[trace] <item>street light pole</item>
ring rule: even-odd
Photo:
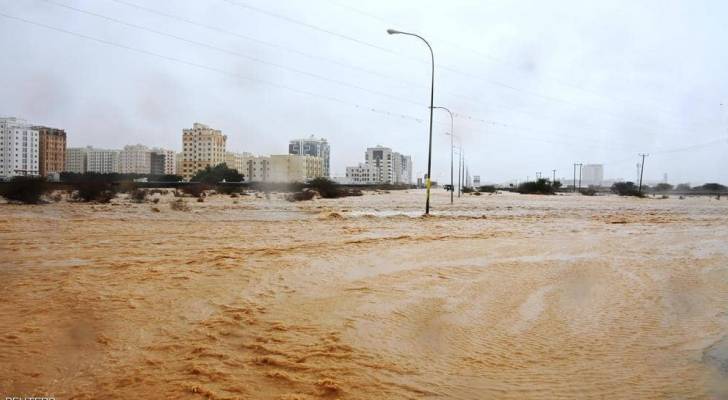
[[[451,161],[450,165],[451,173],[451,181],[450,185],[451,197],[451,205],[454,201],[454,169],[453,165],[454,145],[453,141],[454,139],[454,120],[452,112],[446,107],[436,106],[435,109],[441,109],[447,111],[450,117],[451,121],[451,128],[450,132],[451,140]]]
[[[458,181],[458,198],[460,198],[462,190],[462,183],[461,179],[462,175],[463,153],[462,144],[461,142],[459,149],[459,160]]]
[[[388,29],[387,33],[391,35],[396,34],[402,34],[416,37],[422,40],[427,46],[431,54],[431,85],[430,108],[429,133],[428,156],[428,162],[426,184],[426,204],[425,215],[429,214],[430,204],[431,173],[432,136],[432,132],[434,105],[434,53],[428,41],[417,34],[405,32],[392,29]]]

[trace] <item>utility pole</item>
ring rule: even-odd
[[[582,169],[583,164],[580,163],[579,166],[579,190],[581,190],[582,176]]]
[[[576,166],[579,164],[575,163],[573,165],[573,182],[572,191],[575,192],[576,192]]]
[[[645,153],[642,153],[638,155],[642,157],[642,161],[640,171],[640,175],[638,192],[641,193],[642,184],[644,167],[645,157],[649,155]]]
[[[461,182],[462,172],[463,154],[462,145],[461,143],[459,154],[459,158],[458,177],[458,198],[462,197],[461,196],[461,191],[462,185],[461,187],[462,181]]]

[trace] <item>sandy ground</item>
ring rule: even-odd
[[[59,203],[37,206],[0,205],[0,279],[3,293],[0,305],[0,396],[49,394],[59,399],[125,398],[230,399],[410,399],[421,398],[474,399],[728,399],[728,201],[705,198],[633,199],[612,197],[488,195],[466,196],[450,206],[446,192],[434,191],[434,217],[420,218],[424,192],[368,193],[362,197],[291,204],[277,198],[211,196],[202,204],[188,199],[192,211],[173,211],[166,196],[157,204],[133,204],[118,198],[113,205]]]

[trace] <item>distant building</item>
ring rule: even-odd
[[[92,172],[105,174],[108,173],[120,173],[119,157],[120,151],[116,150],[101,149],[88,147],[86,151],[86,172]]]
[[[208,167],[213,167],[225,162],[226,136],[219,131],[200,123],[194,123],[192,129],[183,129],[183,148],[182,175],[185,179],[189,180],[199,171]]]
[[[480,178],[480,176],[478,175],[474,175],[472,178],[472,180],[473,186],[478,187],[481,185]]]
[[[172,150],[168,150],[159,148],[151,149],[150,156],[150,173],[153,175],[175,175],[176,173],[177,154]]]
[[[602,186],[604,180],[603,169],[603,165],[599,164],[586,164],[582,166],[582,171],[581,180],[582,186]]]
[[[39,132],[31,126],[24,120],[16,118],[0,118],[0,176],[7,178],[18,176],[26,176],[39,175]]]
[[[358,166],[346,167],[346,179],[354,184],[375,184],[379,182],[379,170],[375,166],[363,164],[360,163]]]
[[[247,166],[247,160],[254,156],[250,153],[245,152],[243,153],[225,152],[225,162],[228,168],[235,169],[240,173],[247,176],[246,172]]]
[[[126,145],[119,153],[119,172],[126,174],[151,174],[151,152],[149,148],[138,143],[137,145]]]
[[[82,148],[67,148],[65,158],[65,166],[64,171],[67,172],[78,173],[82,174],[87,172],[87,152],[90,147]]]
[[[411,184],[412,178],[412,164],[411,157],[395,152],[390,148],[379,146],[368,148],[365,154],[365,163],[355,167],[347,167],[347,178],[351,179],[353,183],[368,184]]]
[[[39,174],[44,177],[53,174],[57,174],[65,170],[66,134],[64,130],[42,126],[33,127],[39,132]]]
[[[297,139],[289,141],[289,154],[304,155],[308,155],[322,158],[324,163],[324,176],[330,177],[330,146],[325,138],[317,139],[312,134],[309,138],[303,139]]]
[[[244,178],[246,182],[266,182],[271,180],[271,157],[265,156],[251,156],[244,159],[245,167],[244,171],[238,171],[244,174]]]
[[[324,177],[324,161],[322,157],[289,154],[287,155],[270,155],[270,181],[275,182],[306,182],[315,178]]]

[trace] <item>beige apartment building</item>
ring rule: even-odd
[[[201,123],[194,123],[192,129],[183,129],[183,149],[182,168],[181,175],[187,180],[191,179],[199,170],[202,170],[209,166],[213,167],[225,162],[225,150],[227,137],[218,130],[213,129]]]
[[[50,174],[63,172],[65,169],[66,143],[66,134],[64,130],[42,126],[38,126],[33,128],[39,132],[39,174],[44,177]]]
[[[289,154],[285,155],[270,155],[270,181],[275,182],[306,182],[315,178],[324,176],[325,172],[325,163],[322,157],[306,155],[298,155]]]
[[[225,155],[225,162],[228,168],[235,169],[240,173],[247,177],[247,161],[255,156],[251,153],[246,152],[242,153],[226,152]]]
[[[136,145],[127,145],[119,152],[119,168],[121,173],[134,174],[151,174],[151,152],[149,148],[140,144]]]

